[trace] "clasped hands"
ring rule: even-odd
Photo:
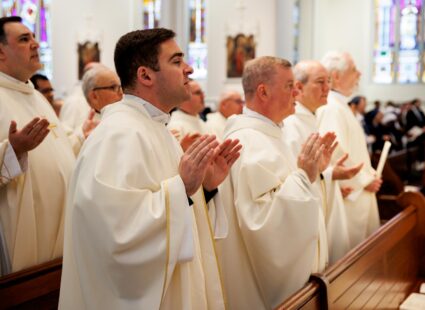
[[[304,170],[307,174],[311,182],[315,181],[318,174],[324,171],[329,165],[332,155],[338,144],[335,133],[331,132],[328,132],[321,137],[318,133],[312,133],[304,144],[298,157],[298,167]],[[348,157],[348,154],[344,154],[337,162],[332,174],[332,179],[337,180],[347,179],[351,178],[359,172],[363,165],[362,163],[351,167],[345,167],[344,163]]]
[[[232,140],[228,139],[220,144],[216,139],[214,135],[202,135],[193,143],[189,146],[181,158],[179,166],[179,173],[185,186],[187,195],[189,196],[195,193],[201,185],[209,192],[217,188],[219,184],[223,182],[235,161],[239,158],[241,147],[239,140]]]

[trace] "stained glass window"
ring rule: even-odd
[[[422,8],[423,0],[400,0],[400,26],[399,59],[398,82],[403,83],[414,83],[418,82],[420,73],[420,43],[419,45]]]
[[[1,0],[1,16],[12,16],[19,15],[22,19],[23,24],[27,26],[32,31],[35,33],[37,41],[40,43],[40,47],[39,51],[40,55],[40,60],[43,66],[40,72],[46,75],[51,79],[52,77],[52,57],[50,27],[50,12],[49,8],[50,0]]]
[[[1,16],[13,16],[17,15],[17,0],[5,0],[1,1]]]
[[[425,60],[423,39],[424,35],[423,22],[423,4],[424,0],[375,0],[375,17],[376,23],[375,32],[374,61],[373,80],[377,83],[417,83],[421,81],[425,82],[424,65]]]
[[[188,63],[193,67],[194,73],[190,76],[195,79],[205,79],[207,76],[207,55],[206,32],[206,25],[205,21],[206,17],[206,0],[190,0],[189,5],[190,27],[188,51]]]
[[[375,13],[376,19],[374,55],[374,74],[373,81],[379,83],[390,83],[393,81],[394,63],[395,33],[395,28],[396,6],[394,2],[396,0],[376,0],[376,6]]]
[[[143,0],[143,21],[144,29],[147,29],[156,28],[159,26],[159,22],[161,17],[161,0]]]

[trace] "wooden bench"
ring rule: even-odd
[[[397,309],[401,302],[413,291],[417,290],[418,284],[425,278],[425,198],[419,193],[402,193],[397,200],[398,204],[403,207],[403,211],[390,220],[366,240],[351,251],[322,274],[313,275],[310,280],[305,286],[282,303],[277,309]]]
[[[57,309],[58,305],[60,284],[62,265],[62,258],[60,258],[37,266],[4,276],[0,278],[0,309]]]

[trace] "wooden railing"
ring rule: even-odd
[[[306,286],[288,298],[277,309],[397,309],[401,302],[413,291],[417,288],[418,283],[425,275],[425,198],[419,193],[403,193],[398,197],[397,202],[404,210],[389,221],[371,236],[328,269],[323,274],[313,275],[309,282]]]
[[[4,276],[0,278],[0,309],[57,309],[59,296],[60,283],[62,267],[62,259],[60,258],[44,264]]]

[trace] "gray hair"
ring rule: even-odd
[[[225,90],[227,91],[223,91],[220,95],[219,100],[218,102],[220,103],[230,98],[234,95],[241,95],[240,92],[239,92],[235,90]]]
[[[345,52],[333,51],[329,51],[322,59],[321,62],[322,64],[328,71],[330,73],[334,71],[343,72],[348,68],[347,56],[349,56],[350,55]]]
[[[248,61],[245,66],[242,79],[242,84],[246,99],[248,99],[253,97],[259,84],[264,83],[270,83],[275,75],[276,73],[276,69],[279,65],[283,68],[290,68],[292,67],[291,63],[287,60],[275,57],[269,56],[264,56]]]
[[[91,68],[85,72],[82,78],[82,87],[83,93],[87,101],[88,101],[90,91],[92,91],[96,86],[97,79],[98,75],[104,72],[111,72],[112,70],[102,65],[98,66],[95,66]]]
[[[299,62],[294,66],[293,71],[295,80],[301,82],[299,83],[305,84],[308,82],[310,75],[309,69],[313,67],[317,67],[318,66],[322,67],[322,65],[320,62],[313,60],[304,60]]]

